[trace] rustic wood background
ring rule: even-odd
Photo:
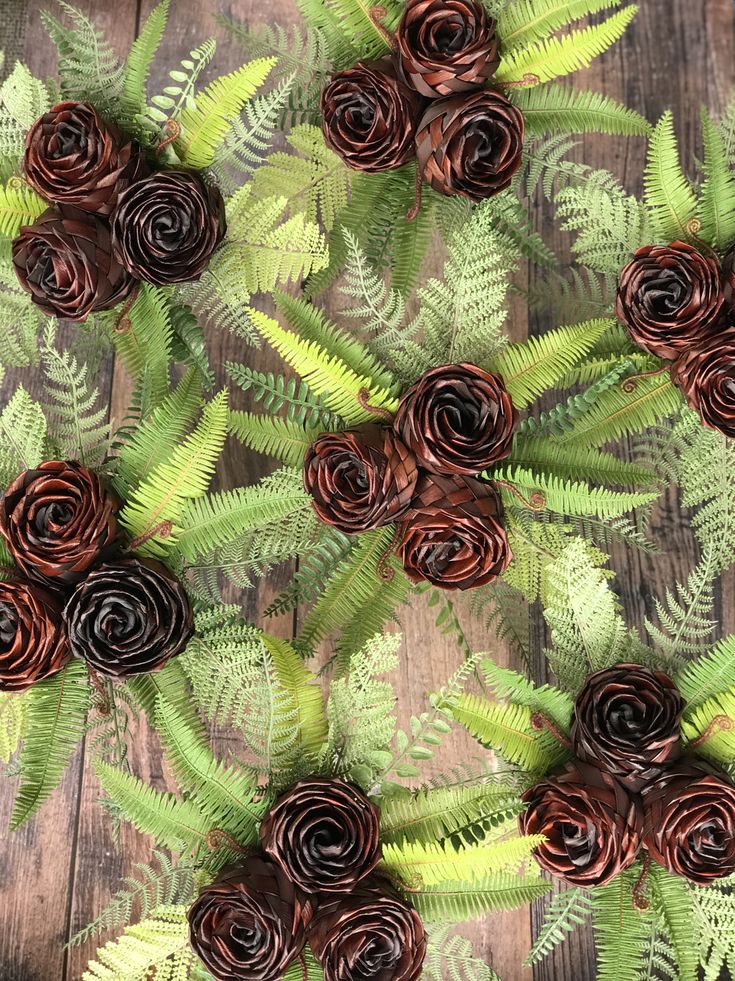
[[[151,842],[124,826],[118,846],[111,839],[109,821],[98,804],[99,789],[81,747],[58,790],[33,822],[13,836],[7,833],[15,782],[4,780],[0,794],[0,981],[78,981],[96,944],[65,950],[67,938],[96,915],[135,862],[148,860]],[[735,60],[735,11],[732,0],[642,0],[639,15],[620,44],[575,81],[621,99],[653,121],[669,106],[674,110],[686,161],[698,154],[699,105],[719,111],[731,93]],[[613,558],[618,588],[631,622],[640,625],[652,609],[652,598],[674,580],[684,577],[694,561],[694,544],[675,494],[668,494],[654,516],[653,533],[663,551],[655,556],[616,551]],[[214,33],[220,42],[214,66],[218,74],[233,68],[243,59],[237,47],[212,20],[216,12],[255,22],[266,16],[284,25],[299,18],[292,0],[271,0],[267,5],[251,0],[172,0],[170,24],[156,61],[152,83],[157,86],[189,49]],[[406,647],[397,683],[401,719],[422,709],[425,693],[441,685],[458,664],[461,653],[435,631],[432,612],[418,606],[401,614]],[[530,981],[533,972],[520,967],[536,927],[538,912],[518,911],[471,925],[464,932],[505,981]],[[54,53],[38,13],[54,0],[0,0],[0,45],[7,50],[6,71],[20,57],[40,77],[54,75]],[[155,0],[76,0],[78,7],[92,15],[120,53],[125,53]],[[633,191],[640,187],[644,150],[643,141],[591,136],[579,145],[577,159],[614,169]],[[534,972],[538,981],[586,981],[595,977],[592,935],[581,930]],[[141,725],[132,732],[131,764],[135,772],[161,787],[167,784],[157,740]],[[250,483],[263,474],[267,462],[231,445],[218,476],[223,487]],[[275,367],[267,354],[244,349],[235,338],[218,334],[209,338],[211,363],[218,367],[228,359],[252,360],[260,367]],[[97,380],[113,419],[120,420],[130,385],[122,372],[110,363],[102,368]],[[255,619],[288,579],[290,570],[285,569],[243,599],[247,615]],[[735,573],[723,579],[717,598],[723,633],[735,630]],[[535,223],[551,245],[563,252],[567,244],[555,228],[552,208],[541,199],[534,202]],[[508,327],[514,339],[544,331],[547,322],[528,317],[522,304],[517,304]],[[507,660],[508,654],[476,625],[468,630],[477,646]],[[544,676],[542,619],[536,614],[532,630],[539,679]],[[457,738],[447,745],[443,765],[467,757],[468,744]],[[293,623],[289,618],[272,629],[289,634]],[[6,380],[5,399],[19,379]]]

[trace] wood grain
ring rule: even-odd
[[[98,804],[99,787],[81,749],[57,792],[29,826],[13,836],[6,832],[14,788],[6,780],[0,796],[0,981],[78,981],[96,943],[65,951],[64,942],[99,911],[135,862],[149,859],[150,841],[124,826],[117,846],[112,840],[109,820]],[[666,107],[674,110],[686,160],[698,152],[698,106],[720,110],[733,84],[735,17],[731,0],[644,0],[640,14],[621,43],[574,82],[577,87],[596,88],[624,101],[654,121]],[[663,551],[653,557],[615,548],[612,562],[618,574],[617,586],[631,623],[640,626],[653,611],[652,599],[668,584],[685,576],[695,559],[695,546],[675,493],[668,493],[654,515],[653,532]],[[212,16],[217,12],[243,20],[288,24],[298,19],[292,0],[271,0],[266,9],[254,0],[172,0],[170,24],[157,58],[151,85],[162,85],[167,71],[208,34],[218,37],[217,74],[236,67],[242,55],[217,27]],[[421,602],[402,613],[403,658],[395,679],[399,721],[405,725],[411,712],[422,711],[426,693],[440,686],[457,666],[462,653],[434,627],[434,613]],[[538,912],[519,911],[474,924],[462,931],[473,940],[476,951],[507,981],[527,981],[532,973],[520,967],[537,924]],[[0,42],[22,52],[31,69],[42,76],[54,74],[54,54],[38,18],[43,0],[11,1],[12,14],[1,21]],[[592,165],[610,167],[634,190],[639,188],[645,149],[642,141],[590,136],[581,142],[575,157]],[[77,0],[77,4],[93,16],[120,52],[125,52],[154,0]],[[595,977],[592,938],[582,930],[533,973],[537,981],[588,981]],[[132,730],[131,769],[160,788],[169,785],[157,741],[140,722]],[[268,462],[233,443],[227,447],[217,480],[222,488],[251,483],[269,469]],[[271,354],[245,347],[231,336],[212,334],[208,346],[219,386],[226,382],[222,366],[227,359],[245,360],[264,371],[277,365]],[[114,420],[121,417],[130,387],[121,369],[107,365],[97,380]],[[293,571],[285,567],[242,599],[247,616],[256,620]],[[569,244],[555,227],[552,208],[542,198],[534,202],[535,226],[563,255]],[[545,319],[528,317],[522,302],[515,301],[509,321],[510,336],[518,340],[548,328]],[[725,577],[717,599],[723,632],[735,630],[735,573]],[[466,625],[471,643],[508,663],[508,652],[478,624]],[[476,752],[467,740],[457,736],[448,743],[440,759],[444,769]],[[543,621],[534,617],[533,640],[538,678],[545,677]],[[291,633],[293,619],[285,616],[268,627],[285,636]],[[11,372],[2,390],[5,399],[20,377]],[[441,269],[439,253],[428,258],[426,273]],[[233,392],[233,404],[246,406],[245,396]],[[233,748],[224,737],[219,749]]]

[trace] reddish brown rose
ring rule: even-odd
[[[427,940],[422,921],[416,910],[396,895],[388,885],[377,880],[373,883],[357,886],[349,895],[321,905],[309,930],[308,938],[314,955],[323,969],[325,981],[415,981],[421,976],[427,945]]]
[[[689,406],[700,414],[703,424],[719,431],[729,437],[735,436],[735,324],[723,324],[715,334],[678,358],[671,367],[671,379],[681,390]]]
[[[681,353],[692,350],[708,337],[714,329],[724,301],[720,266],[715,257],[706,257],[687,243],[677,241],[668,246],[646,246],[638,250],[621,274],[617,294],[616,315],[624,323],[634,342],[656,357],[673,360]]]
[[[20,284],[30,295],[33,302],[47,315],[77,321],[83,321],[92,313],[111,308],[128,297],[136,282],[113,255],[110,227],[103,219],[70,206],[60,205],[49,208],[30,226],[22,227],[12,246],[13,265]]]
[[[618,780],[593,766],[580,762],[572,762],[558,776],[545,779],[522,796],[527,809],[519,816],[519,828],[522,835],[543,835],[547,838],[535,851],[536,860],[543,869],[571,884],[584,887],[604,885],[634,862],[640,848],[643,818],[638,798],[629,794]]]
[[[415,121],[420,109],[421,99],[399,76],[391,58],[387,57],[375,62],[360,62],[353,67],[335,74],[321,94],[322,129],[326,143],[350,168],[371,173],[387,171],[401,166],[415,156]]]
[[[375,868],[381,856],[378,809],[359,789],[337,778],[312,777],[299,781],[280,797],[261,825],[260,836],[263,849],[298,887],[308,893],[348,893]]]
[[[42,196],[54,202],[75,206],[80,210],[106,216],[111,213],[121,192],[148,172],[145,159],[138,147],[130,143],[122,144],[117,132],[104,123],[93,106],[87,103],[67,101],[55,106],[37,120],[28,132],[23,166],[27,182]]]
[[[575,756],[614,775],[631,790],[637,791],[661,773],[662,768],[677,759],[681,752],[681,720],[684,704],[682,697],[673,681],[666,675],[635,664],[620,664],[597,672],[588,678],[576,701],[571,735]]]
[[[417,461],[391,429],[369,426],[357,431],[321,434],[309,450],[305,458],[304,477],[305,490],[312,496],[315,510],[321,520],[348,534],[370,530],[399,519],[410,505],[418,478]]]
[[[110,553],[117,543],[119,536],[116,515],[121,503],[108,489],[98,474],[75,462],[48,461],[19,475],[9,486],[0,500],[0,530],[17,564],[26,575],[56,587],[73,587]]]
[[[404,76],[421,95],[432,99],[470,91],[480,87],[495,73],[500,62],[495,21],[489,17],[484,6],[476,0],[409,0],[396,33],[397,48]]]
[[[703,764],[682,761],[644,791],[644,843],[654,860],[674,874],[682,876],[695,884],[705,886],[718,879],[735,873],[735,788],[725,776],[717,774]]]
[[[305,927],[311,919],[312,909],[291,882],[269,861],[259,856],[252,856],[239,865],[224,870],[216,882],[202,889],[198,898],[188,912],[190,945],[207,969],[219,981],[280,981],[289,965],[301,954],[305,941]]]
[[[421,465],[433,473],[476,475],[507,457],[511,451],[518,416],[502,378],[468,362],[431,368],[401,398],[393,426]]]
[[[508,187],[521,162],[524,136],[523,114],[500,91],[484,89],[474,93],[437,100],[429,105],[417,126],[416,146],[419,169],[424,179],[438,192],[445,195],[459,195],[475,201],[491,197]]]
[[[27,582],[5,581],[0,583],[0,692],[22,692],[38,682],[59,672],[70,658],[70,651],[61,620],[61,609],[56,599],[41,587]]]
[[[171,170],[154,174],[130,187],[120,198],[112,219],[114,249],[119,260],[135,278],[160,286],[197,280],[204,271],[226,232],[225,206],[222,196],[216,187],[206,184],[197,173],[184,170]]]
[[[182,584],[164,565],[151,559],[128,558],[102,565],[90,573],[71,596],[64,610],[64,618],[73,655],[83,659],[99,672],[112,677],[127,677],[156,670],[185,648],[193,632],[193,611]]]
[[[493,582],[503,573],[512,559],[512,553],[502,521],[502,506],[499,495],[491,484],[461,475],[447,476],[427,474],[420,478],[412,506],[400,528],[401,539],[398,550],[406,575],[414,582],[427,581],[443,589],[467,589]]]

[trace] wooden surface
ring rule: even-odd
[[[61,786],[36,819],[14,836],[6,832],[15,787],[6,779],[0,789],[0,981],[78,981],[95,943],[65,951],[66,940],[97,913],[134,863],[149,859],[149,841],[124,826],[118,845],[112,841],[108,819],[97,803],[99,788],[87,766],[83,747],[72,763]],[[731,0],[641,0],[641,12],[622,42],[576,81],[621,99],[654,121],[668,107],[673,108],[687,161],[698,152],[698,108],[702,104],[719,111],[734,85],[735,11]],[[668,494],[654,515],[653,532],[663,551],[655,556],[616,551],[613,558],[618,588],[631,622],[640,625],[652,609],[652,597],[673,581],[684,577],[694,561],[694,544],[674,494]],[[264,16],[285,25],[297,17],[292,0],[273,0],[265,6],[253,0],[172,0],[170,25],[158,55],[154,84],[192,47],[212,33],[220,40],[215,66],[217,73],[232,69],[242,58],[212,20],[216,12],[255,22]],[[432,613],[418,606],[401,614],[406,647],[397,683],[401,719],[422,709],[425,693],[442,684],[459,662],[462,654],[434,630]],[[506,981],[530,981],[532,973],[519,967],[530,945],[536,917],[523,911],[487,919],[462,931],[474,941],[476,954],[485,958]],[[53,49],[40,24],[39,10],[52,5],[41,0],[0,0],[0,46],[9,49],[8,65],[20,56],[37,75],[54,74]],[[120,52],[125,52],[154,0],[77,0],[77,5],[93,16]],[[577,159],[614,169],[634,191],[640,184],[644,149],[642,141],[589,137],[578,147]],[[534,973],[539,981],[586,981],[595,977],[591,938],[581,930]],[[132,770],[161,788],[167,784],[157,743],[141,723],[133,733],[131,759]],[[250,483],[264,472],[264,460],[229,446],[218,478],[223,488]],[[260,368],[273,366],[267,354],[246,350],[231,336],[217,335],[208,339],[212,365],[222,365],[227,359],[252,360]],[[109,365],[97,376],[102,394],[109,399],[113,418],[119,419],[128,389],[127,379]],[[243,599],[247,616],[255,618],[289,577],[286,568]],[[717,597],[723,633],[735,630],[735,574],[726,576]],[[562,255],[568,243],[554,228],[552,209],[542,199],[535,202],[536,226]],[[515,340],[552,326],[528,317],[518,302],[508,327]],[[468,633],[477,647],[507,657],[492,638],[475,625]],[[536,616],[532,634],[539,678],[543,677],[543,623]],[[445,766],[466,756],[469,746],[458,738],[449,743],[441,760]],[[289,634],[292,622],[277,623],[275,630]],[[6,380],[5,395],[14,388],[17,378]]]

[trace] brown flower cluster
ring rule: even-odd
[[[374,173],[394,169],[416,157],[419,176],[441,194],[463,196],[475,201],[490,197],[506,188],[520,165],[524,133],[523,113],[497,88],[489,86],[500,62],[496,24],[479,0],[409,0],[392,42],[393,53],[374,62],[363,62],[335,74],[321,96],[322,126],[327,144],[353,169]]]
[[[193,631],[193,612],[179,579],[157,561],[132,557],[121,558],[122,535],[116,519],[120,504],[100,475],[75,462],[48,461],[20,474],[9,486],[0,500],[0,532],[16,566],[7,582],[0,583],[0,691],[21,691],[59,671],[72,656],[84,659],[94,670],[112,677],[124,677],[154,670],[183,650]]]
[[[519,819],[520,833],[545,835],[545,841],[536,849],[536,858],[544,870],[580,887],[602,885],[633,864],[642,848],[658,864],[700,886],[735,873],[735,787],[727,778],[699,760],[682,758],[681,719],[685,702],[671,678],[636,664],[619,664],[591,675],[576,700],[571,731],[572,749],[575,757],[560,774],[548,778],[524,793],[526,809]]]
[[[153,171],[139,145],[125,139],[115,126],[102,120],[92,104],[69,101],[54,106],[34,123],[27,135],[23,169],[26,182],[51,205],[32,225],[21,228],[13,244],[13,262],[20,284],[46,315],[80,321],[97,312],[109,309],[130,296],[141,279],[160,286],[198,279],[225,232],[224,204],[218,190],[205,184],[198,174],[187,170]]]
[[[302,779],[279,798],[260,827],[262,854],[249,856],[242,864],[225,870],[214,884],[204,888],[189,911],[190,944],[217,981],[248,979],[275,981],[300,957],[307,942],[323,970],[325,981],[414,981],[420,977],[426,950],[426,935],[419,915],[391,885],[373,873],[381,857],[379,811],[362,791],[338,778],[314,777]]]
[[[504,526],[501,498],[493,484],[476,476],[506,458],[510,453],[518,417],[502,378],[469,363],[431,368],[402,397],[392,426],[367,425],[358,430],[321,434],[310,448],[305,459],[304,483],[320,519],[349,535],[396,523],[399,554],[408,577],[415,582],[426,581],[445,589],[466,589],[492,582],[507,568],[512,556]]]
[[[620,275],[615,311],[635,342],[654,356],[673,362],[671,369],[672,380],[682,391],[690,407],[698,411],[704,424],[729,436],[735,436],[735,266],[735,251],[721,262],[715,254],[705,255],[687,243],[676,241],[667,246],[647,246],[639,249]]]

